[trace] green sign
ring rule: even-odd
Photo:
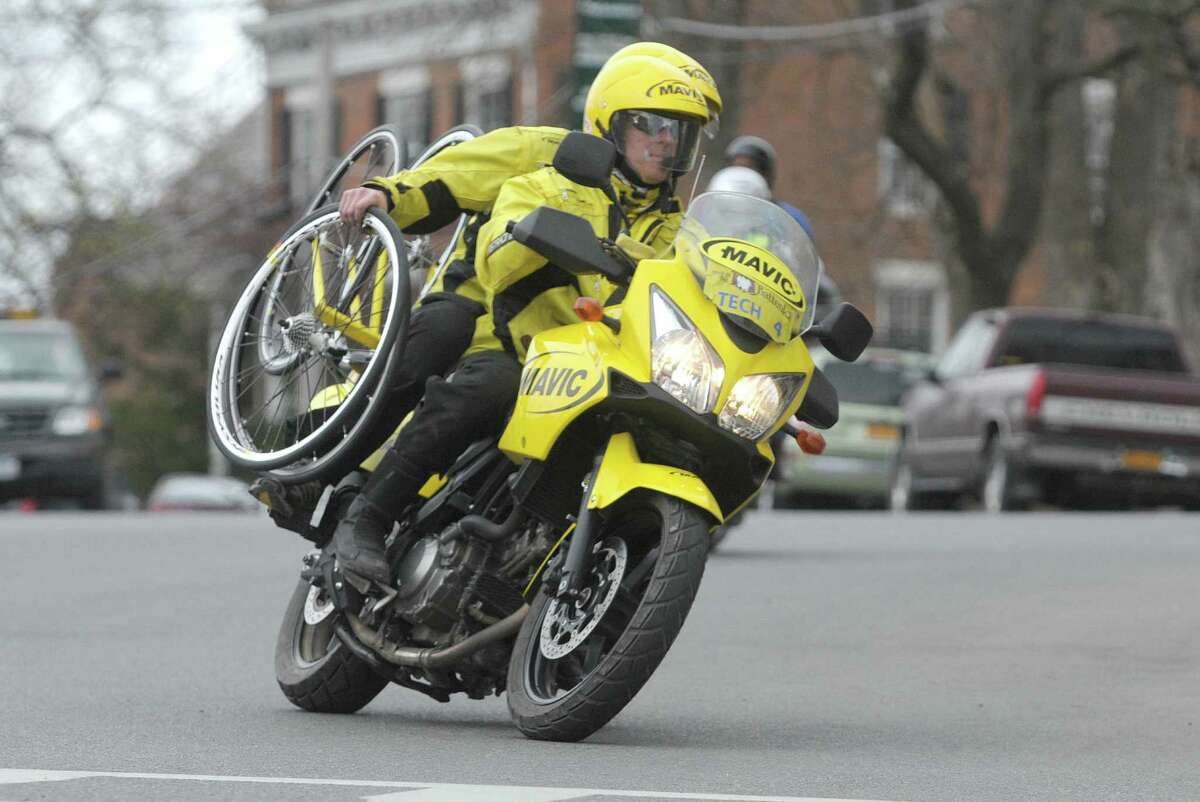
[[[575,91],[571,103],[572,109],[578,114],[582,114],[587,91],[601,67],[610,56],[621,48],[638,40],[643,11],[641,0],[580,0],[577,4],[577,30],[575,38],[572,68]]]

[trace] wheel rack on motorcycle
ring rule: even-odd
[[[587,221],[545,207],[511,227],[512,237],[571,273],[599,273],[628,288],[619,312],[543,332],[530,343],[515,407],[500,439],[477,442],[403,514],[386,543],[394,581],[385,588],[341,571],[327,541],[364,477],[354,472],[327,496],[319,522],[304,532],[314,543],[282,624],[276,650],[276,677],[289,700],[310,711],[354,712],[391,682],[444,701],[459,691],[473,698],[506,692],[514,724],[529,737],[554,740],[585,739],[623,709],[656,669],[682,626],[703,577],[710,531],[744,507],[762,486],[775,460],[768,441],[793,415],[823,429],[837,420],[837,394],[812,365],[803,331],[841,358],[854,360],[872,334],[864,316],[847,304],[810,329],[821,264],[806,233],[776,206],[747,196],[713,193],[694,200],[670,258],[642,261],[632,274],[600,246]],[[572,134],[564,142],[573,181],[599,192],[614,158],[598,138]]]

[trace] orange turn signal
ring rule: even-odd
[[[815,455],[819,455],[825,450],[826,444],[825,438],[818,432],[807,429],[801,429],[795,439],[801,450],[805,453]]]
[[[581,320],[589,322],[601,322],[604,318],[604,307],[594,298],[586,296],[581,296],[574,302],[573,307],[574,311]]]

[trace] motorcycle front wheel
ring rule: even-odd
[[[597,534],[592,567],[579,604],[565,605],[543,592],[535,600],[514,645],[507,677],[507,699],[512,720],[524,735],[537,740],[578,741],[600,729],[629,703],[662,661],[686,619],[704,573],[711,521],[703,511],[678,499],[650,493],[635,500],[607,522]]]

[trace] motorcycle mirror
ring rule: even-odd
[[[851,362],[855,361],[869,343],[873,333],[873,327],[864,314],[850,303],[841,303],[827,316],[808,330],[807,335],[816,339],[834,356],[842,361]]]
[[[616,158],[616,149],[612,143],[599,137],[573,131],[566,135],[557,149],[552,164],[556,171],[572,182],[588,187],[602,189],[609,188]]]
[[[795,418],[820,429],[829,429],[838,422],[840,412],[839,397],[836,389],[823,372],[815,368],[806,393],[801,405],[795,414]]]

